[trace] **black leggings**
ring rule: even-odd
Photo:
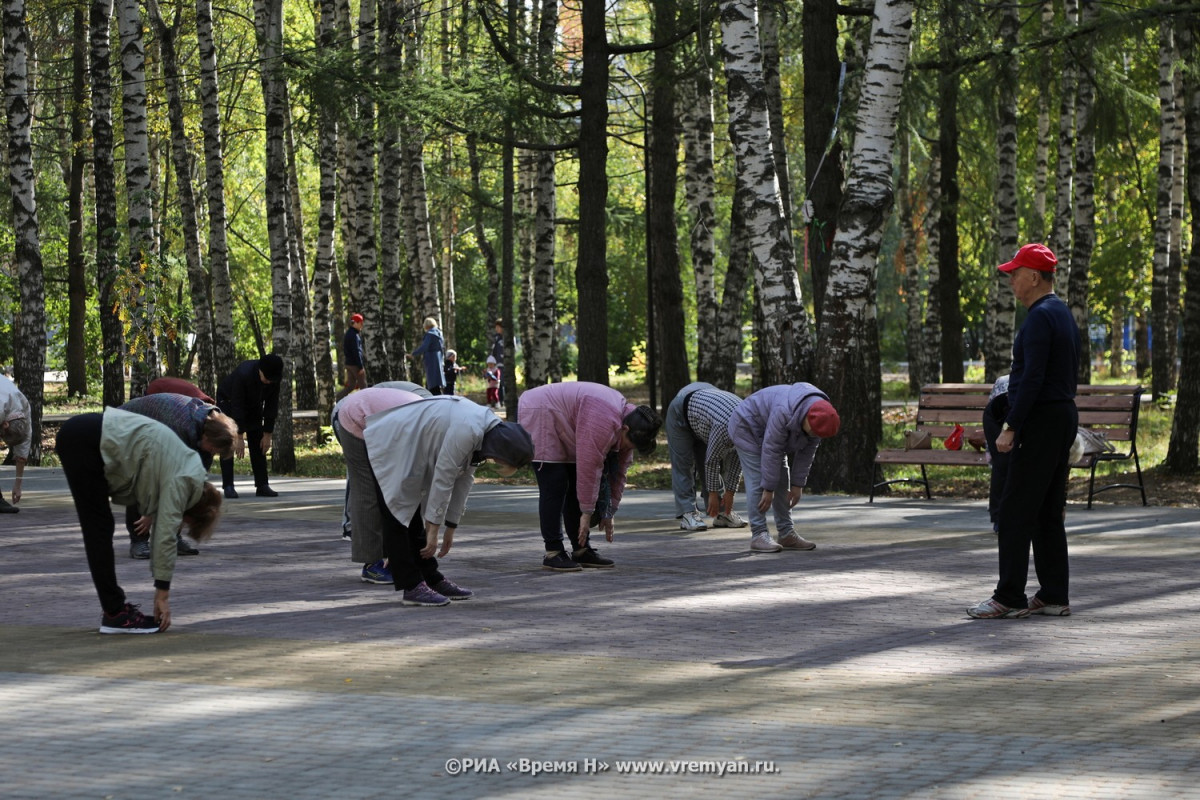
[[[73,417],[61,425],[55,444],[80,522],[89,569],[103,609],[108,614],[117,614],[126,603],[126,595],[117,581],[113,543],[115,523],[108,495],[109,490],[100,449],[103,416],[99,413],[88,413]]]
[[[577,477],[577,465],[573,463],[549,462],[535,462],[533,466],[539,490],[539,515],[541,531],[547,552],[563,551],[562,532],[564,527],[574,550],[580,550],[578,538],[581,512],[576,489]]]
[[[377,481],[373,481],[380,515],[383,550],[389,561],[389,569],[393,574],[395,591],[405,591],[414,589],[423,581],[433,588],[445,578],[438,570],[438,563],[434,557],[425,558],[420,555],[420,550],[425,546],[426,540],[421,508],[418,507],[412,519],[405,524],[399,521],[390,511]]]

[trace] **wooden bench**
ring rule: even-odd
[[[1148,505],[1136,445],[1136,431],[1143,387],[1137,385],[1105,386],[1080,385],[1077,389],[1076,403],[1079,413],[1079,424],[1101,435],[1114,445],[1114,451],[1085,455],[1071,467],[1089,469],[1088,506],[1090,510],[1095,495],[1113,489],[1135,489],[1140,492],[1143,506]],[[959,423],[968,433],[982,428],[982,415],[992,388],[990,384],[928,384],[921,389],[914,430],[928,432],[934,440],[934,448],[926,450],[886,449],[878,451],[874,460],[875,465],[900,464],[921,466],[921,478],[894,479],[873,483],[869,499],[872,503],[876,489],[896,483],[918,483],[924,486],[927,499],[932,499],[926,465],[988,467],[986,451],[976,451],[964,441],[961,451],[947,450],[939,446]],[[1137,484],[1114,483],[1095,489],[1095,471],[1100,463],[1133,459],[1138,480]]]

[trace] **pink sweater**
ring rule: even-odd
[[[423,400],[420,396],[404,390],[381,388],[370,388],[351,393],[337,405],[338,422],[343,431],[359,439],[363,439],[367,418],[374,414],[413,402]]]
[[[617,447],[623,419],[635,409],[617,390],[599,384],[587,382],[567,382],[541,386],[524,392],[519,399],[519,422],[529,432],[534,444],[535,462],[575,463],[577,467],[577,495],[581,510],[589,511],[595,507],[599,492],[599,484],[606,455]],[[619,466],[611,486],[611,507],[616,511],[623,493],[627,470],[634,457],[634,450],[619,451]]]

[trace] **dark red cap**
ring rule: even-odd
[[[830,438],[837,434],[840,428],[840,417],[831,403],[820,398],[807,411],[806,418],[813,435],[822,438]]]
[[[1055,272],[1057,260],[1053,252],[1043,244],[1033,243],[1021,247],[1011,261],[1001,265],[997,268],[1002,272],[1009,273],[1021,266],[1043,272]]]

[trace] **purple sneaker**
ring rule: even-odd
[[[452,600],[467,600],[474,596],[474,592],[459,586],[448,579],[443,579],[432,589],[436,592]]]
[[[450,604],[450,599],[432,589],[423,581],[412,589],[403,591],[401,605],[418,606],[444,606]]]

